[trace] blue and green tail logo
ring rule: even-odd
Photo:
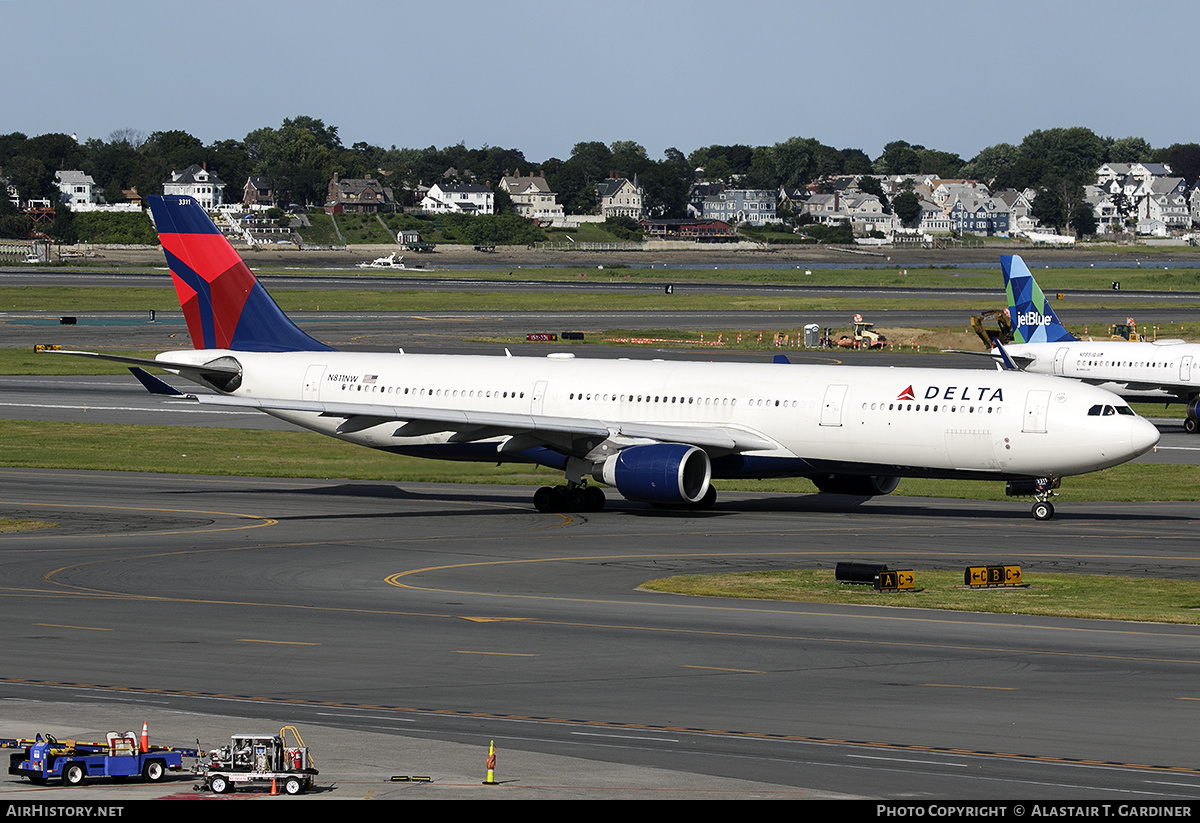
[[[1018,343],[1039,343],[1077,340],[1061,324],[1027,266],[1020,256],[1001,256],[1001,261],[1014,340]]]

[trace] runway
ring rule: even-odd
[[[56,521],[55,530],[0,535],[2,698],[92,703],[100,716],[141,714],[228,714],[262,718],[268,728],[293,722],[480,747],[493,738],[501,749],[628,767],[625,774],[676,774],[674,790],[701,797],[705,777],[813,794],[906,798],[1200,798],[1200,765],[1190,733],[1200,711],[1200,627],[675,597],[637,589],[647,579],[682,573],[829,566],[842,559],[868,559],[929,569],[1018,561],[1027,575],[1050,571],[1200,577],[1193,504],[1072,504],[1049,524],[1014,515],[1012,504],[888,497],[861,505],[847,498],[726,494],[711,514],[679,516],[616,500],[601,514],[583,516],[536,513],[525,489],[0,469],[0,515]]]

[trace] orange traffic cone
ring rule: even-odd
[[[273,796],[277,796],[278,794],[276,779],[274,777],[272,778],[270,795]]]
[[[148,735],[148,726],[146,721],[144,721],[141,736],[140,745],[141,753],[145,754],[149,752]]]

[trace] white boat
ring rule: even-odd
[[[397,254],[394,252],[387,257],[377,258],[370,262],[364,262],[357,264],[357,268],[376,269],[394,269],[403,270],[408,268],[403,262],[403,257],[397,258]]]

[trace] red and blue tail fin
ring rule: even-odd
[[[257,280],[234,249],[195,200],[185,196],[149,196],[150,207],[194,347],[198,349],[222,349],[271,352],[290,351],[327,351],[331,349],[303,332],[287,317]]]

